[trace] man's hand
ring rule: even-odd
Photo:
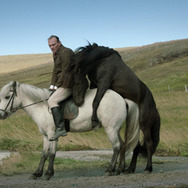
[[[51,85],[50,84],[49,90],[52,91],[57,90],[57,86]]]
[[[51,91],[50,96],[57,90],[57,86],[51,85],[50,85],[49,89],[50,93]]]

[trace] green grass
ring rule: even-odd
[[[157,154],[164,155],[173,155],[188,156],[188,93],[184,92],[186,84],[188,87],[188,57],[186,53],[188,44],[188,40],[173,41],[155,44],[123,51],[120,52],[124,60],[135,72],[142,81],[149,87],[153,94],[159,111],[161,116],[161,122],[160,143],[157,150]],[[42,135],[39,132],[38,127],[26,113],[20,110],[5,120],[0,120],[0,150],[8,150],[25,152],[28,151],[42,151],[43,141]],[[111,148],[111,144],[108,139],[103,129],[99,129],[97,132],[75,133],[71,133],[66,137],[59,139],[58,148],[60,150],[98,149]],[[1,87],[11,80],[17,80],[17,81],[34,85],[38,87],[42,87],[48,88],[50,82],[53,64],[46,64],[41,66],[27,69],[15,72],[11,72],[11,74],[0,74],[0,87]],[[170,87],[170,91],[169,93],[168,87]],[[121,133],[123,136],[123,131]]]
[[[32,173],[37,169],[40,159],[41,156],[39,152],[22,152],[20,153],[15,153],[10,156],[12,157],[3,160],[3,165],[0,165],[0,174],[3,175],[10,176],[15,174],[24,173]],[[80,161],[72,159],[68,159],[56,158],[54,162],[54,169],[56,172],[68,169],[74,169],[87,168],[87,169],[92,167],[107,166],[109,162],[105,161]],[[46,161],[46,163],[44,167],[44,171],[47,169],[48,161]]]

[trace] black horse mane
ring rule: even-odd
[[[94,70],[97,65],[98,67],[98,63],[100,63],[99,59],[100,60],[104,58],[108,57],[113,54],[115,53],[120,56],[118,52],[110,48],[102,46],[97,46],[99,45],[95,43],[94,42],[92,46],[90,43],[87,46],[83,47],[79,47],[76,51],[75,53],[76,57],[76,63],[75,61],[76,66],[78,66],[84,74],[88,74],[90,71]]]

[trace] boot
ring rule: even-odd
[[[55,107],[51,108],[51,110],[53,117],[56,128],[55,134],[49,139],[49,141],[53,141],[57,139],[61,136],[66,136],[67,134],[66,130],[65,129],[65,124],[64,120],[63,113],[61,112],[59,107]]]

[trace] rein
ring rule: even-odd
[[[38,101],[34,103],[31,103],[31,104],[20,107],[13,109],[11,109],[11,112],[14,112],[20,109],[23,109],[30,106],[40,103],[47,101],[49,99],[43,99],[45,100]]]

